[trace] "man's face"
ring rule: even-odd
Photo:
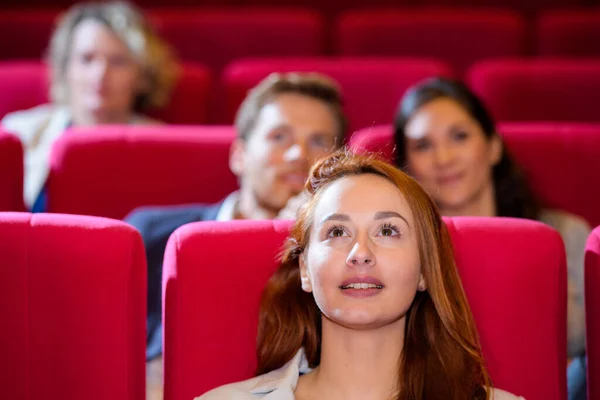
[[[297,93],[285,93],[279,95],[261,109],[254,128],[245,141],[238,141],[234,146],[232,157],[232,170],[240,178],[241,190],[251,192],[257,205],[274,213],[284,208],[290,198],[302,192],[310,167],[319,159],[329,154],[339,145],[339,128],[333,112],[327,104],[317,99]]]

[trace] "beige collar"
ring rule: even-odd
[[[254,386],[250,389],[250,393],[260,395],[264,395],[263,400],[275,400],[294,399],[294,394],[298,381],[300,375],[307,373],[311,371],[303,349],[302,347],[291,360],[282,367],[261,376]]]

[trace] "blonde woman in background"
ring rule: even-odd
[[[171,89],[177,77],[178,67],[165,43],[158,37],[141,13],[130,4],[119,2],[87,3],[73,6],[59,20],[50,42],[48,58],[51,77],[50,97],[52,102],[29,109],[8,114],[1,121],[3,128],[19,136],[25,148],[25,176],[24,195],[27,206],[35,212],[44,211],[46,207],[45,183],[48,175],[50,150],[54,141],[70,126],[85,126],[101,124],[145,124],[157,122],[138,113],[150,108],[163,106],[168,102]]]

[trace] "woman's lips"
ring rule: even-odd
[[[447,185],[454,184],[462,180],[464,174],[460,173],[449,175],[438,177],[436,180],[439,185]]]
[[[307,179],[307,175],[302,173],[290,173],[282,175],[282,180],[286,183],[293,187],[298,188],[303,188]]]

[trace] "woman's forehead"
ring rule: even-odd
[[[375,216],[376,213],[384,211],[395,211],[402,215],[410,222],[413,218],[411,209],[405,197],[397,186],[387,178],[373,174],[363,174],[343,177],[326,186],[316,202],[314,216],[314,223],[318,224],[330,214],[366,214]]]

